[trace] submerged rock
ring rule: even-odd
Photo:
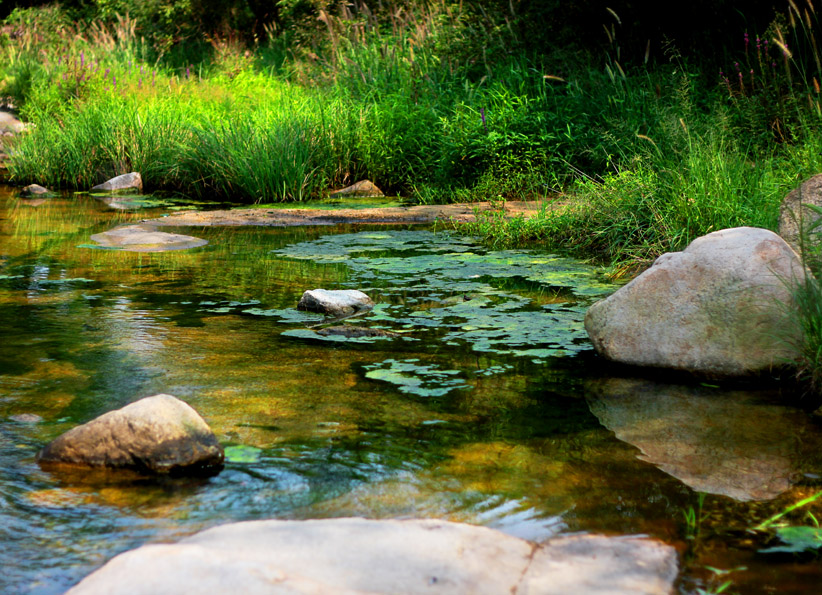
[[[37,184],[31,184],[20,189],[19,196],[26,198],[35,197],[40,197],[44,198],[47,197],[54,196],[53,192],[46,188]]]
[[[122,468],[157,474],[201,473],[218,471],[223,465],[224,453],[212,431],[195,410],[181,400],[166,394],[158,394],[132,403],[118,410],[112,411],[61,435],[41,450],[36,459],[42,464],[61,463],[93,467]]]
[[[611,360],[628,364],[678,369],[706,375],[739,376],[762,372],[797,360],[802,331],[792,320],[790,309],[792,301],[789,285],[803,279],[805,272],[798,256],[779,236],[765,229],[742,227],[712,233],[697,239],[682,252],[663,254],[648,270],[607,298],[592,305],[585,316],[585,327],[597,352]]]
[[[363,292],[356,290],[334,290],[317,289],[305,291],[298,304],[297,310],[316,312],[336,317],[342,317],[369,310],[374,307],[374,302]]]
[[[698,387],[664,384],[640,379],[609,379],[588,384],[589,408],[603,425],[615,433],[617,438],[638,448],[642,453],[639,457],[678,479],[695,491],[728,496],[739,501],[768,500],[775,498],[790,488],[792,479],[813,453],[822,451],[822,436],[802,410],[765,402],[758,395],[741,391],[713,391]]]
[[[137,192],[135,193],[141,193],[143,189],[143,185],[140,173],[135,172],[119,175],[91,188],[90,192],[95,193],[113,193],[115,194]]]
[[[348,338],[379,337],[392,337],[390,338],[402,337],[399,333],[373,328],[353,326],[342,325],[328,327],[317,331],[317,335],[328,336],[340,336]]]
[[[120,226],[102,233],[92,235],[90,239],[105,248],[116,249],[138,252],[155,252],[186,249],[203,246],[209,244],[207,240],[185,235],[157,231],[154,226],[145,224]]]
[[[786,196],[780,206],[779,229],[779,234],[795,251],[800,252],[801,236],[805,234],[805,240],[814,245],[818,244],[821,230],[817,229],[813,234],[811,230],[820,218],[820,214],[810,207],[822,208],[822,173],[808,179]]]
[[[110,594],[203,593],[237,592],[251,595],[276,593],[393,594],[441,593],[460,594],[538,593],[543,594],[670,594],[678,570],[675,549],[658,541],[645,538],[617,538],[588,535],[554,538],[541,546],[491,529],[437,520],[382,521],[353,518],[304,521],[273,520],[241,522],[213,528],[173,544],[147,545],[115,557],[68,592],[72,595]]]
[[[352,185],[345,188],[334,191],[330,195],[331,198],[356,198],[379,197],[383,197],[384,195],[382,191],[374,184],[368,180],[361,180]]]

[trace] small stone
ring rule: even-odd
[[[16,422],[21,423],[32,424],[39,423],[43,421],[42,417],[38,415],[29,413],[24,413],[22,414],[12,415],[9,419]]]
[[[384,196],[383,192],[374,184],[368,180],[362,180],[352,185],[335,191],[330,194],[330,198],[357,198],[380,197]]]
[[[21,197],[41,197],[52,196],[55,194],[46,188],[37,184],[31,184],[21,189],[19,195]]]
[[[811,230],[816,224],[821,215],[812,208],[822,208],[822,173],[808,179],[786,196],[780,206],[779,229],[779,234],[796,252],[801,252],[801,241],[806,241],[816,246],[819,242],[819,229],[812,233]],[[805,239],[801,240],[804,233]]]
[[[224,457],[223,450],[210,428],[193,408],[171,395],[159,394],[132,403],[120,409],[107,413],[56,438],[38,453],[37,461],[42,464],[67,464],[90,467],[121,468],[156,474],[212,473],[222,468]]]
[[[350,316],[356,313],[371,310],[374,306],[374,302],[363,292],[356,290],[334,290],[316,289],[305,291],[297,306],[297,310],[316,312],[336,317]]]
[[[95,186],[91,188],[90,192],[95,193],[109,193],[113,194],[132,193],[142,193],[143,185],[140,173],[136,172],[132,172],[114,177],[103,183]]]

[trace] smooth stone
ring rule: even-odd
[[[297,310],[316,312],[336,317],[350,316],[356,313],[369,310],[374,307],[374,302],[363,292],[356,290],[334,290],[317,289],[305,291],[298,304]]]
[[[209,244],[207,240],[185,235],[157,231],[155,227],[147,224],[137,224],[118,227],[108,231],[92,235],[90,239],[105,248],[113,248],[136,252],[156,252],[178,250],[199,247]]]
[[[742,502],[771,500],[789,490],[802,465],[812,465],[817,452],[822,452],[822,436],[804,411],[762,401],[757,395],[741,391],[722,390],[714,393],[698,387],[665,384],[642,379],[607,379],[586,385],[590,410],[617,438],[638,448],[642,454],[637,458],[648,462],[681,481],[695,491],[727,496]]]
[[[779,227],[778,226],[779,235],[795,250],[801,254],[801,237],[804,232],[807,241],[812,245],[818,245],[821,229],[811,232],[811,228],[819,221],[820,215],[807,205],[822,209],[822,173],[810,178],[786,195],[780,206]]]
[[[664,254],[646,271],[607,298],[592,305],[585,316],[585,327],[597,352],[609,360],[627,364],[676,369],[709,376],[742,376],[760,373],[796,362],[803,333],[791,315],[792,298],[789,285],[803,279],[806,273],[798,256],[779,236],[765,229],[741,227],[714,232],[695,240],[682,252]]]
[[[21,197],[27,198],[30,197],[41,197],[54,196],[53,192],[46,188],[37,184],[31,184],[26,186],[20,190],[19,195]]]
[[[121,468],[156,474],[212,473],[222,468],[224,457],[223,450],[210,428],[194,409],[184,402],[170,395],[159,394],[136,401],[118,410],[109,412],[87,423],[72,429],[55,439],[38,453],[37,461],[42,464],[66,464],[92,467]]]
[[[539,545],[486,528],[438,520],[373,520],[347,518],[303,521],[273,520],[233,523],[210,529],[172,544],[149,544],[118,556],[68,591],[68,595],[144,595],[197,593],[290,594],[421,594],[425,593],[495,595],[502,593],[535,594],[671,594],[678,570],[675,548],[652,539],[582,535],[554,538]]]
[[[91,188],[90,192],[125,193],[134,192],[141,193],[143,189],[143,185],[140,173],[135,172],[119,175]]]
[[[8,419],[20,423],[25,423],[30,424],[39,423],[43,421],[42,417],[38,415],[29,413],[25,413],[21,414],[13,415]]]
[[[0,131],[5,135],[12,136],[24,132],[30,125],[22,122],[12,114],[8,112],[0,110]]]
[[[384,195],[382,191],[374,184],[368,180],[361,180],[352,185],[342,189],[335,190],[330,194],[330,198],[355,198],[378,197],[383,197]]]

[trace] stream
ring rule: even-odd
[[[537,250],[490,251],[468,237],[420,226],[220,227],[168,229],[209,240],[203,248],[152,254],[97,248],[89,237],[118,225],[162,215],[186,206],[170,202],[130,211],[81,194],[45,200],[19,200],[11,187],[0,187],[0,568],[0,593],[60,594],[115,555],[146,543],[172,541],[218,524],[249,519],[342,517],[395,518],[435,517],[488,526],[532,541],[575,532],[654,536],[680,551],[680,593],[699,593],[732,580],[731,593],[812,593],[822,584],[822,564],[817,556],[761,554],[766,539],[751,527],[822,488],[822,421],[785,402],[778,385],[665,382],[660,377],[609,365],[594,354],[581,323],[588,304],[616,290],[595,267]],[[103,413],[156,393],[170,393],[194,406],[226,448],[226,469],[212,478],[155,479],[120,473],[45,472],[33,461],[39,449],[60,434]],[[328,329],[321,316],[295,310],[303,290],[316,288],[364,290],[378,305],[371,313],[336,324],[386,331],[384,335],[344,336]],[[806,508],[822,520],[822,501]]]

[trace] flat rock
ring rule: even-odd
[[[297,309],[300,310],[321,313],[335,317],[349,316],[359,312],[370,310],[374,306],[374,302],[363,292],[356,290],[334,290],[317,289],[305,291],[298,304]]]
[[[805,271],[798,256],[777,234],[763,229],[742,227],[714,232],[695,240],[682,252],[664,254],[646,271],[607,298],[592,305],[586,314],[585,327],[597,352],[610,360],[628,364],[676,369],[711,376],[742,376],[759,373],[796,361],[802,332],[790,316],[791,294],[788,286],[804,278]]]
[[[22,122],[11,113],[4,111],[0,111],[0,133],[4,133],[19,134],[25,131],[29,125]]]
[[[674,548],[647,538],[619,538],[585,535],[556,538],[539,545],[490,529],[438,520],[381,521],[351,518],[302,521],[267,520],[228,524],[208,530],[173,544],[147,545],[118,556],[67,592],[71,595],[164,595],[193,593],[294,594],[493,594],[658,594],[671,593],[677,573],[677,560]]]
[[[93,467],[120,468],[158,474],[207,473],[217,471],[222,467],[224,456],[222,448],[206,423],[193,408],[171,395],[159,394],[132,403],[120,409],[107,413],[56,438],[38,453],[37,461],[42,464],[65,464]]]
[[[209,244],[207,240],[185,235],[157,231],[154,226],[146,224],[137,224],[118,227],[102,233],[92,235],[90,239],[105,248],[137,252],[156,252],[178,250],[199,247]]]
[[[378,197],[384,196],[383,192],[374,184],[368,180],[361,180],[352,185],[345,188],[333,191],[330,195],[331,198],[355,198]]]
[[[639,457],[681,481],[695,491],[727,496],[739,501],[761,501],[773,499],[791,488],[793,478],[801,476],[802,466],[822,449],[822,435],[803,411],[763,401],[762,395],[730,390],[714,391],[692,386],[664,384],[644,379],[610,379],[590,382],[586,387],[590,409],[603,425],[615,433],[617,438],[641,450]]]
[[[795,251],[800,252],[801,237],[804,232],[807,241],[814,245],[818,244],[821,230],[811,231],[820,218],[820,214],[814,211],[811,207],[822,208],[822,173],[808,179],[786,196],[780,206],[779,229],[779,234]]]
[[[137,192],[135,193],[141,193],[143,189],[143,185],[140,173],[135,172],[119,175],[91,188],[90,192],[95,193],[113,193],[115,194]]]

